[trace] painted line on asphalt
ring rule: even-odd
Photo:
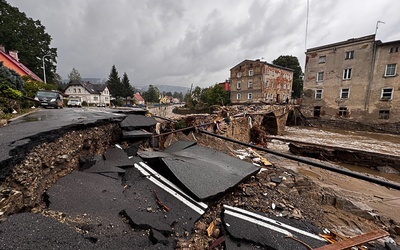
[[[272,225],[271,224],[273,224],[279,227],[284,228],[303,235],[314,239],[326,242],[327,241],[323,238],[317,235],[308,232],[289,225],[283,223],[269,218],[258,214],[253,212],[248,211],[240,208],[234,207],[228,205],[224,205],[225,210],[226,208],[226,213],[232,213],[239,214],[242,216],[248,217],[251,219],[256,219],[256,220],[271,226],[271,227],[268,228],[276,227]],[[264,225],[260,224],[258,224],[262,226]],[[254,223],[257,224],[259,223]]]
[[[185,193],[177,186],[161,175],[149,166],[144,163],[145,162],[140,162],[139,164],[154,176],[159,179],[167,185],[173,188],[174,189],[187,199],[194,203],[198,204],[198,205],[204,209],[204,210],[208,208],[208,205],[202,202],[198,202],[191,197]]]
[[[257,225],[265,227],[278,232],[287,236],[289,236],[293,237],[293,235],[288,231],[270,224],[264,222],[251,217],[247,216],[243,214],[227,210],[226,209],[225,213],[240,219],[245,220]]]
[[[177,190],[170,187],[163,183],[151,174],[144,168],[138,164],[135,163],[134,166],[137,169],[144,175],[152,182],[176,198],[189,207],[193,210],[201,215],[206,211],[201,208],[205,205],[207,209],[207,205],[203,203],[197,202],[192,199],[188,200],[185,196],[188,196],[186,195],[182,195],[180,194],[185,194],[178,188]]]

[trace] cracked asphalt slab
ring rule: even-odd
[[[167,175],[172,177],[175,180],[179,181],[180,185],[189,190],[195,197],[195,199],[201,201],[214,198],[223,194],[242,181],[259,171],[259,168],[252,164],[227,155],[210,148],[205,147],[186,142],[177,142],[181,145],[173,146],[173,150],[167,150],[161,153],[155,153],[139,152],[140,157],[148,159],[154,156],[160,160],[164,164],[152,164],[156,169],[164,172],[168,171]]]

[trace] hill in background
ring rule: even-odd
[[[173,93],[175,92],[182,93],[184,96],[189,90],[190,92],[190,87],[173,86],[167,85],[153,85],[153,86],[158,88],[160,92],[169,92]],[[149,85],[145,85],[147,86],[134,86],[134,88],[142,92],[143,91],[147,91]]]

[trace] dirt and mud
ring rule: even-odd
[[[262,167],[260,173],[250,178],[219,199],[211,202],[206,214],[197,222],[194,230],[186,235],[176,235],[177,249],[205,249],[222,235],[221,220],[220,216],[222,204],[232,205],[253,211],[257,211],[300,220],[306,220],[322,227],[348,237],[368,232],[372,230],[382,228],[388,231],[396,242],[400,242],[400,216],[397,210],[400,205],[400,191],[390,189],[307,165],[270,154],[257,152],[271,162],[272,166]],[[61,177],[79,168],[79,159],[84,156],[100,154],[106,150],[110,145],[118,141],[120,131],[117,124],[109,124],[93,128],[69,132],[56,140],[34,147],[26,156],[25,160],[13,168],[13,173],[1,184],[0,189],[1,198],[0,205],[1,216],[4,220],[10,214],[29,211],[36,212],[59,219],[63,223],[68,223],[60,211],[49,211],[46,206],[46,198],[43,193]],[[165,147],[180,139],[197,141],[198,144],[216,149],[236,157],[239,153],[248,150],[242,146],[200,133],[193,131],[187,134],[180,133],[173,133],[163,139]],[[268,142],[268,147],[272,150],[288,153],[287,143],[278,141]],[[213,221],[217,225],[210,234],[206,230]],[[249,153],[245,160],[250,161],[259,156]],[[77,218],[74,223],[85,223]],[[323,162],[334,166],[341,167],[331,163]]]

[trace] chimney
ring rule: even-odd
[[[9,55],[15,59],[15,60],[19,62],[18,53],[18,51],[9,51]]]
[[[5,54],[5,47],[2,45],[0,45],[0,51],[4,52]]]

